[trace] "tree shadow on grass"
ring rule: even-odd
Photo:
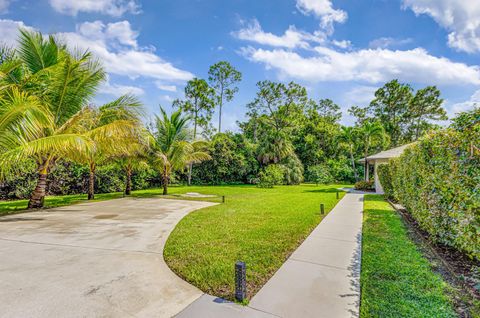
[[[330,187],[332,188],[326,188],[311,190],[305,190],[302,192],[315,193],[330,193],[341,192],[345,192],[341,190],[334,187]]]
[[[385,199],[383,195],[377,194],[366,194],[365,201],[370,201],[385,202]]]

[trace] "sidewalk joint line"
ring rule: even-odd
[[[330,268],[335,269],[346,271],[351,271],[347,268],[343,268],[331,265],[324,264],[310,261],[303,260],[297,259],[291,257],[291,258],[288,259],[293,261],[307,263],[315,265],[322,266]]]

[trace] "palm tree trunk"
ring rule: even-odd
[[[355,161],[354,159],[352,146],[350,143],[350,154],[352,165],[352,169],[353,167],[355,181],[358,181],[357,170],[356,172]]]
[[[125,195],[130,195],[131,193],[131,176],[132,172],[130,167],[127,167],[126,172],[126,182]]]
[[[90,167],[89,183],[88,196],[88,200],[93,200],[94,198],[94,194],[95,176],[95,164],[91,162]]]
[[[368,180],[367,179],[368,173],[367,169],[368,171],[368,162],[366,158],[367,158],[368,154],[368,150],[365,151],[365,155],[364,159],[365,157],[364,168],[364,173],[365,181],[370,181]]]
[[[223,98],[223,85],[222,88],[222,92],[220,97],[219,110],[219,127],[218,132],[221,133],[221,126],[222,114]]]
[[[163,173],[162,181],[163,185],[163,195],[167,195],[168,193],[168,176],[166,170],[166,168]]]
[[[190,186],[191,184],[191,180],[193,167],[193,163],[190,163],[189,166],[187,174],[187,185]],[[197,113],[195,113],[194,124],[194,129],[193,138],[195,142],[196,140],[197,122]]]
[[[193,163],[190,163],[188,168],[187,181],[188,186],[192,185],[191,184],[191,180],[193,167]]]
[[[28,209],[33,209],[42,208],[44,205],[44,200],[46,192],[47,176],[49,163],[47,159],[41,164],[39,165],[38,174],[38,179],[37,184],[30,198],[28,205]]]

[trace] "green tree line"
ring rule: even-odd
[[[393,80],[377,90],[371,104],[362,107],[354,106],[348,110],[355,118],[355,125],[347,127],[341,124],[342,108],[330,99],[315,100],[309,97],[306,88],[294,82],[285,83],[266,80],[258,82],[256,94],[246,106],[246,120],[238,122],[239,132],[225,131],[222,127],[222,115],[226,107],[233,107],[243,75],[227,61],[221,61],[211,66],[206,79],[195,78],[187,82],[183,97],[172,102],[173,111],[169,115],[162,107],[151,123],[146,123],[144,108],[136,96],[124,95],[104,105],[95,105],[91,103],[106,75],[101,63],[91,53],[72,50],[54,36],[44,36],[40,33],[21,30],[16,48],[2,47],[0,54],[0,198],[29,197],[29,208],[42,207],[45,194],[87,192],[90,199],[94,199],[95,192],[122,190],[128,195],[132,189],[162,185],[166,194],[169,184],[178,182],[211,184],[230,183],[255,183],[265,187],[280,184],[297,184],[304,181],[323,183],[338,181],[354,182],[361,178],[364,168],[356,163],[358,159],[383,149],[415,141],[430,130],[439,129],[438,121],[447,119],[439,90],[432,85],[416,91],[409,85]],[[213,127],[212,118],[218,112],[218,127]]]

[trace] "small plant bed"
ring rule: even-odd
[[[251,298],[267,281],[343,196],[341,191],[338,200],[336,194],[340,185],[321,186],[309,185],[298,186],[276,186],[270,189],[253,186],[228,186],[176,188],[171,190],[173,194],[188,192],[208,193],[226,197],[226,202],[193,212],[181,220],[168,239],[164,252],[164,258],[171,269],[182,278],[210,294],[232,300],[234,296],[234,263],[239,260],[246,262],[247,288],[247,297]],[[320,214],[320,202],[325,205],[325,215]]]
[[[361,298],[360,316],[365,318],[370,317],[457,317],[454,307],[453,291],[449,284],[437,273],[432,269],[432,265],[412,239],[399,214],[379,195],[365,195],[362,245]]]
[[[375,192],[375,190],[374,181],[357,181],[354,185],[354,189],[356,190],[368,192]]]

